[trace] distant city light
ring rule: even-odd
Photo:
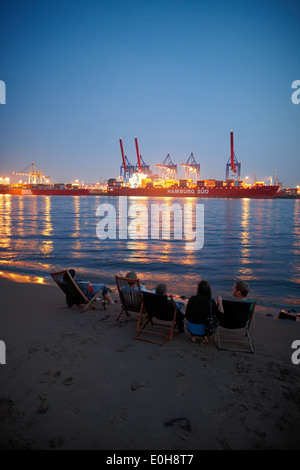
[[[10,178],[8,177],[0,177],[0,184],[10,184]]]

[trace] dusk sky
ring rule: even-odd
[[[0,0],[0,79],[6,83],[6,104],[0,104],[0,176],[12,176],[12,171],[21,171],[32,162],[55,182],[79,180],[88,183],[119,176],[121,161],[119,138],[123,139],[124,150],[130,162],[136,164],[134,137],[138,137],[140,152],[153,171],[169,152],[174,163],[184,163],[192,152],[201,166],[201,178],[225,179],[225,163],[230,156],[230,129],[234,131],[235,154],[241,165],[242,175],[267,180],[276,169],[278,178],[288,187],[300,185],[300,105],[292,103],[292,83],[300,78],[300,0],[211,0]]]

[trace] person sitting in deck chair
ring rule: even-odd
[[[106,301],[110,304],[114,304],[114,302],[111,297],[109,289],[103,284],[92,284],[88,281],[80,280],[75,280],[75,277],[76,273],[74,269],[70,269],[69,272],[82,292],[87,298],[89,300],[98,292],[100,292],[103,296]],[[64,283],[65,282],[69,282],[69,277],[65,274],[63,278]]]
[[[232,293],[234,297],[235,297],[239,300],[246,300],[246,298],[250,290],[250,287],[248,283],[244,281],[240,280],[236,280],[232,289]]]
[[[224,310],[223,311],[222,298],[220,306],[212,299],[212,293],[210,284],[206,280],[202,280],[198,283],[197,294],[191,297],[189,300],[186,310],[187,328],[190,334],[190,340],[195,343],[199,337],[202,343],[208,343],[207,329],[208,323],[208,319],[211,317],[215,318],[217,322],[222,318]]]
[[[232,295],[238,300],[246,300],[248,294],[250,290],[250,286],[249,285],[246,281],[238,280],[236,282],[235,280],[232,290]],[[218,307],[221,307],[222,303],[222,297],[220,296],[216,296],[216,303]]]
[[[128,279],[138,280],[136,279],[138,279],[137,275],[135,271],[131,271],[127,273],[125,277]],[[140,283],[141,291],[143,292],[147,292],[147,289],[141,284]],[[134,287],[131,289],[136,290],[137,290],[137,287]],[[127,286],[123,288],[129,288],[130,288],[130,284],[128,287]]]
[[[182,309],[182,307],[178,302],[174,302],[177,310],[176,319],[176,325],[178,326],[178,330],[182,333],[184,333],[184,313]],[[166,284],[162,283],[158,284],[154,292],[157,294],[162,295],[167,295],[167,288]],[[172,300],[168,298],[169,302]]]

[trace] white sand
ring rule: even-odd
[[[188,334],[175,333],[173,341],[161,346],[134,340],[136,317],[115,322],[121,305],[108,306],[106,311],[92,311],[82,314],[79,308],[68,309],[62,292],[55,286],[18,283],[0,277],[1,308],[0,319],[0,339],[6,343],[6,365],[0,365],[0,449],[81,449],[129,450],[273,449],[300,449],[300,366],[292,363],[292,342],[300,339],[300,323],[268,317],[265,313],[278,314],[257,305],[255,319],[256,354],[219,351],[212,339],[206,347],[188,341]]]

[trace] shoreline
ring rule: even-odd
[[[187,330],[182,336],[176,330],[172,341],[161,346],[134,340],[136,317],[116,319],[120,310],[120,304],[108,305],[106,310],[89,311],[82,315],[80,308],[67,309],[63,294],[57,286],[18,283],[0,277],[1,304],[0,323],[0,339],[6,343],[6,365],[0,365],[0,449],[34,449],[170,450],[273,449],[298,449],[300,426],[298,418],[300,409],[299,394],[300,366],[292,363],[292,342],[300,339],[300,323],[268,317],[270,310],[258,305],[255,317],[255,354],[239,353],[218,350],[212,338],[206,346],[189,342]]]
[[[35,284],[39,284],[47,286],[53,286],[53,280],[49,274],[42,273],[39,275],[36,273],[26,273],[21,271],[13,270],[10,271],[0,270],[0,280],[9,280],[16,283]],[[259,306],[262,309],[269,309],[272,314],[273,310],[276,317],[280,310],[284,310],[288,311],[293,310],[300,313],[300,309],[296,302],[286,303],[280,303],[277,301],[272,304],[258,300],[253,298],[257,305],[256,310]],[[114,274],[109,281],[103,279],[103,282],[117,294],[117,290],[114,278]],[[85,272],[84,274],[83,279],[90,279],[90,282],[99,283],[98,279],[89,278]],[[149,282],[146,283],[149,290],[153,290],[159,281],[155,282],[153,280],[153,285],[149,287]],[[181,294],[177,292],[169,292],[179,298]],[[220,295],[225,299],[230,299],[231,295]],[[116,272],[117,275],[125,276],[126,272]],[[144,285],[145,283],[142,272],[141,275],[141,280]],[[187,298],[187,299],[195,293],[193,291]],[[213,296],[217,295],[217,291]],[[78,272],[80,272],[79,268]]]

